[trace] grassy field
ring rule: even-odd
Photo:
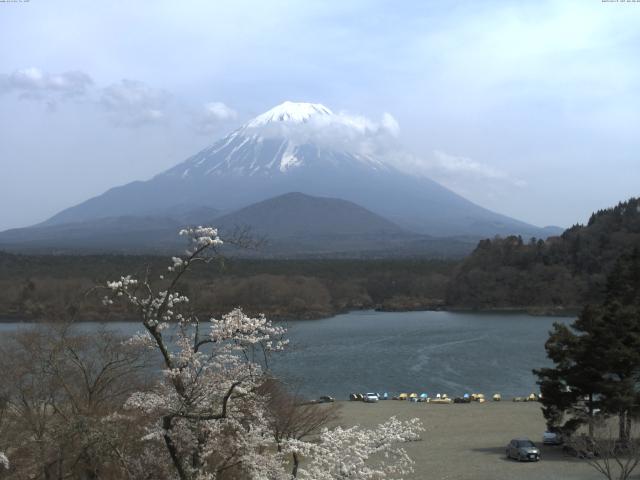
[[[394,415],[401,419],[419,417],[426,429],[421,441],[407,444],[406,449],[415,462],[415,472],[411,479],[450,480],[588,480],[603,478],[583,461],[563,455],[561,447],[542,446],[541,438],[545,428],[545,423],[538,403],[515,403],[510,401],[466,404],[439,405],[398,401],[382,401],[375,404],[367,404],[360,402],[341,402],[339,423],[345,426],[355,425],[370,426],[380,423]],[[505,458],[505,447],[512,438],[527,436],[541,448],[541,460],[536,463],[522,463]]]

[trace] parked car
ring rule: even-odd
[[[536,461],[540,460],[540,451],[532,441],[527,438],[518,438],[510,440],[512,441],[506,446],[506,454],[507,458],[511,458],[520,461]]]
[[[377,393],[365,393],[363,397],[364,402],[371,403],[373,403],[378,402],[379,398]]]
[[[546,445],[560,445],[563,443],[563,439],[561,434],[557,432],[555,432],[545,431],[543,435],[543,444]]]
[[[319,399],[318,403],[331,403],[335,402],[335,399],[333,397],[329,396],[321,396]]]

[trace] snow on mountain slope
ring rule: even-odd
[[[285,101],[285,102],[258,116],[246,124],[245,128],[259,128],[269,124],[278,122],[305,123],[311,119],[318,116],[333,116],[333,112],[323,105],[319,104]]]
[[[285,102],[250,121],[235,131],[181,163],[145,182],[135,182],[112,189],[97,197],[65,210],[48,220],[45,224],[55,224],[126,215],[143,215],[184,204],[210,207],[222,211],[230,211],[290,192],[300,192],[307,195],[336,198],[353,202],[412,231],[437,236],[486,236],[516,234],[544,237],[545,233],[542,229],[496,213],[478,206],[431,180],[402,172],[379,158],[371,146],[378,137],[394,133],[385,129],[384,122],[378,125],[364,118],[334,112],[320,104]]]
[[[274,175],[286,173],[295,168],[317,164],[322,167],[346,167],[350,164],[365,165],[369,168],[387,170],[388,166],[380,160],[360,152],[356,145],[349,145],[348,139],[367,128],[362,123],[349,117],[335,114],[322,104],[296,103],[287,101],[260,115],[229,135],[180,164],[164,173],[164,175],[182,177],[232,174],[237,175]],[[333,144],[339,137],[343,137],[339,151],[342,155],[337,155]]]

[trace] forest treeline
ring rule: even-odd
[[[238,306],[253,314],[264,313],[272,319],[306,319],[326,317],[343,311],[372,308],[402,310],[433,308],[442,305],[448,280],[457,262],[450,260],[418,259],[350,260],[268,260],[231,258],[197,267],[183,286],[184,293],[193,298],[204,312],[220,314]],[[117,320],[130,318],[132,312],[104,307],[100,301],[104,293],[97,286],[104,286],[106,281],[118,277],[123,271],[138,275],[148,274],[153,281],[166,273],[166,258],[150,256],[96,255],[85,256],[23,255],[0,253],[0,318],[42,319],[57,320],[71,317],[81,320]]]
[[[482,240],[471,255],[461,261],[423,258],[349,259],[253,259],[232,258],[198,267],[184,285],[185,293],[197,300],[203,311],[221,313],[241,305],[251,314],[262,312],[274,319],[306,319],[326,317],[344,311],[361,309],[408,310],[439,308],[462,309],[525,309],[536,313],[576,311],[586,304],[601,301],[604,294],[605,280],[619,256],[640,247],[640,199],[633,198],[612,208],[595,212],[586,225],[575,225],[558,237],[525,240],[515,236]],[[16,318],[38,320],[53,320],[72,317],[81,320],[112,319],[129,319],[131,312],[104,308],[100,302],[101,291],[95,288],[124,271],[157,279],[167,270],[163,257],[134,255],[19,255],[0,252],[0,318]]]
[[[445,300],[446,304],[471,308],[506,308],[523,307],[554,311],[560,309],[576,310],[585,304],[602,302],[604,295],[607,276],[620,256],[640,247],[640,199],[633,198],[612,208],[601,210],[592,214],[587,225],[574,225],[558,237],[551,237],[546,240],[531,239],[527,241],[515,236],[480,241],[473,253],[458,266],[448,285]]]

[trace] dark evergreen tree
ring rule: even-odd
[[[578,320],[570,327],[556,323],[545,346],[548,356],[556,366],[533,371],[538,377],[542,396],[543,412],[550,430],[559,430],[566,434],[571,434],[584,423],[588,424],[590,435],[594,429],[592,421],[595,410],[599,407],[599,400],[602,389],[602,377],[593,354],[594,338],[589,331],[597,314],[592,308],[586,307]]]
[[[535,370],[542,393],[543,412],[550,428],[570,433],[586,422],[592,435],[592,418],[596,408],[608,415],[616,415],[619,419],[619,436],[621,441],[628,442],[632,416],[637,416],[639,403],[638,384],[640,377],[640,254],[635,249],[632,254],[620,257],[608,278],[604,303],[596,307],[585,307],[577,320],[569,327],[559,324],[555,325],[545,346],[548,356],[554,363],[554,367]]]
[[[594,335],[597,339],[597,345],[594,354],[603,375],[602,407],[605,412],[618,415],[620,440],[624,442],[628,441],[632,417],[637,416],[639,399],[638,384],[640,377],[640,255],[637,249],[630,255],[621,257],[617,262],[611,274],[608,278],[605,302],[600,310],[600,316],[594,327]]]

